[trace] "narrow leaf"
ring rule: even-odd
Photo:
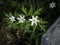
[[[8,17],[10,16],[8,14],[4,12],[5,16]]]
[[[27,15],[27,10],[23,5],[21,9],[23,13]]]
[[[37,9],[34,13],[33,15],[37,15],[40,14],[40,10],[41,12],[43,8],[39,8],[41,9]]]
[[[33,13],[33,7],[31,6],[29,11],[28,14],[28,15],[32,15]]]

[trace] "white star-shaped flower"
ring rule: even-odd
[[[19,21],[19,23],[23,23],[25,20],[24,16],[19,15],[21,16],[17,18]]]
[[[15,17],[13,16],[12,16],[8,18],[11,20],[9,21],[14,22],[15,21]]]
[[[30,18],[29,21],[32,21],[31,24],[32,27],[34,24],[37,26],[37,22],[39,22],[38,18],[37,20],[38,16],[34,17],[33,15],[31,20]]]
[[[51,3],[50,4],[50,8],[53,8],[57,6],[55,4],[57,3],[53,2]]]

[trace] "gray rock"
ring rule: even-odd
[[[41,45],[60,45],[60,16],[55,23],[48,29],[46,33],[42,36]]]

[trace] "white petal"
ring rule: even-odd
[[[21,21],[22,24],[24,21]]]
[[[39,16],[36,16],[36,20],[38,17]]]
[[[25,22],[25,19],[24,20]]]
[[[25,21],[24,16],[21,16],[20,14],[20,18],[16,18],[19,20],[19,23],[23,23]]]
[[[15,18],[13,15],[11,18]]]
[[[15,21],[15,17],[13,16],[9,17],[9,18],[11,22]]]
[[[32,19],[29,19],[29,21],[32,21]]]
[[[52,2],[52,4],[57,4],[54,2]]]
[[[21,14],[20,17],[21,18],[22,18]]]
[[[34,19],[34,16],[32,16],[32,19]]]
[[[34,24],[34,22],[32,22],[31,25],[32,27]]]
[[[19,20],[20,20],[20,18],[16,18]]]
[[[37,26],[37,22],[35,22],[36,27]]]
[[[25,17],[24,15],[23,18]]]
[[[37,22],[40,22],[38,19]]]

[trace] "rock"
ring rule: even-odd
[[[55,23],[48,29],[46,33],[42,36],[41,45],[60,45],[60,16]]]

